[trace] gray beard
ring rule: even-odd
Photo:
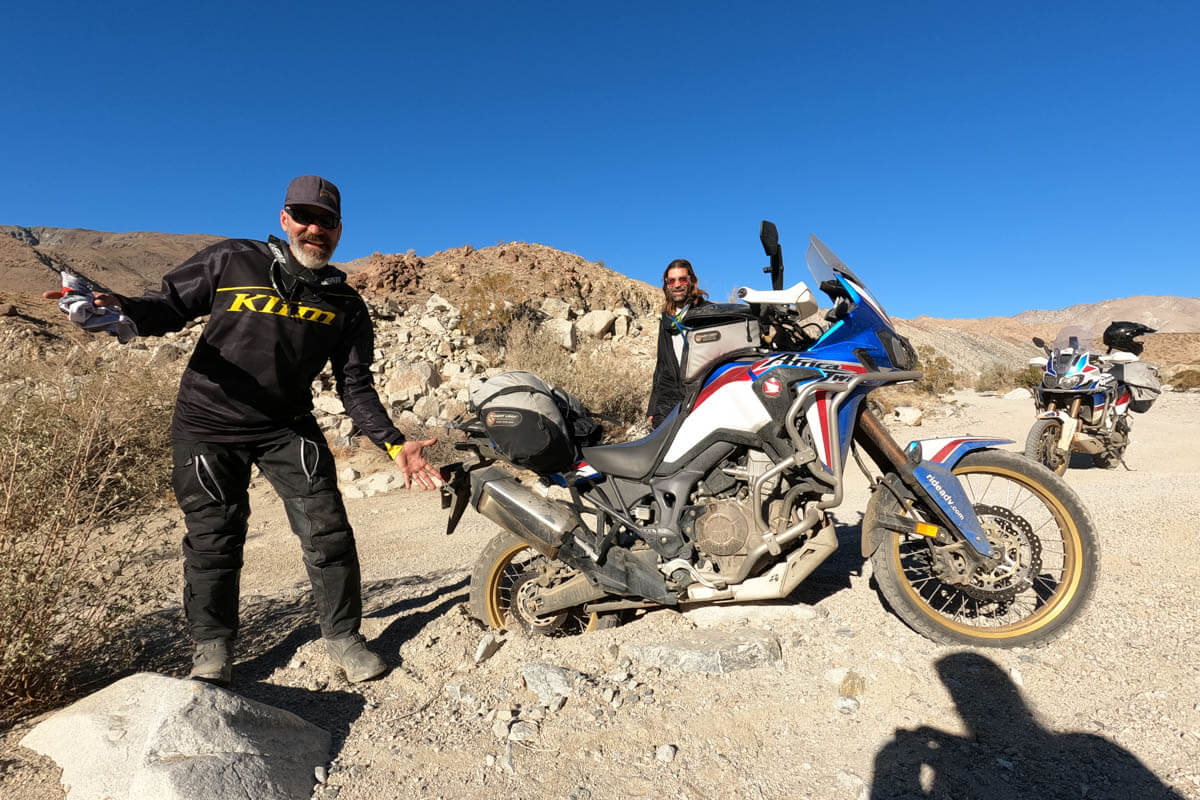
[[[328,265],[331,255],[324,256],[313,254],[304,249],[303,245],[296,236],[289,234],[288,241],[291,252],[295,259],[304,267],[310,270],[318,270]]]

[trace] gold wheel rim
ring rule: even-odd
[[[938,612],[918,593],[907,579],[901,581],[902,589],[916,608],[945,628],[965,636],[988,640],[1000,640],[1040,630],[1058,618],[1070,605],[1078,591],[1083,578],[1081,566],[1083,560],[1082,541],[1077,526],[1062,503],[1039,484],[1031,481],[1021,473],[1001,467],[966,467],[955,471],[959,475],[982,473],[1007,477],[1043,501],[1057,525],[1063,541],[1063,581],[1044,605],[1033,614],[1015,623],[992,627],[980,627],[963,624]],[[899,551],[900,537],[893,537],[889,552],[898,576],[904,578],[905,574]]]

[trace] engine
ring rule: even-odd
[[[736,460],[722,462],[698,486],[697,499],[701,502],[686,511],[682,527],[683,534],[692,541],[703,556],[711,560],[714,571],[724,574],[737,572],[750,549],[763,541],[756,528],[754,507],[750,499],[749,486],[774,465],[762,451],[750,450]],[[780,512],[781,500],[772,503],[772,517]],[[772,518],[772,525],[778,521]]]

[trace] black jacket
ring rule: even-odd
[[[652,388],[647,411],[653,428],[657,428],[674,407],[683,401],[684,395],[680,364],[674,349],[674,337],[683,335],[673,316],[663,313],[660,317],[660,324],[657,345],[657,360],[652,382]],[[708,305],[706,300],[700,299],[692,308]]]
[[[359,428],[378,446],[403,442],[405,437],[394,427],[375,390],[370,369],[374,348],[373,328],[365,302],[357,292],[345,284],[345,274],[330,266],[315,273],[320,285],[297,280],[303,268],[295,262],[285,242],[281,245],[288,262],[286,269],[271,266],[275,260],[266,242],[234,239],[207,248],[164,276],[161,289],[138,297],[119,297],[126,314],[135,322],[141,335],[158,335],[182,329],[187,321],[211,314],[182,378],[171,431],[176,438],[193,441],[236,442],[270,439],[286,429],[311,425],[312,384],[327,362],[331,362],[339,397]]]

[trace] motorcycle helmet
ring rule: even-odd
[[[1125,351],[1139,356],[1143,350],[1143,344],[1135,339],[1140,336],[1156,332],[1156,330],[1140,323],[1128,321],[1113,321],[1105,330],[1103,334],[1103,342],[1111,350]]]

